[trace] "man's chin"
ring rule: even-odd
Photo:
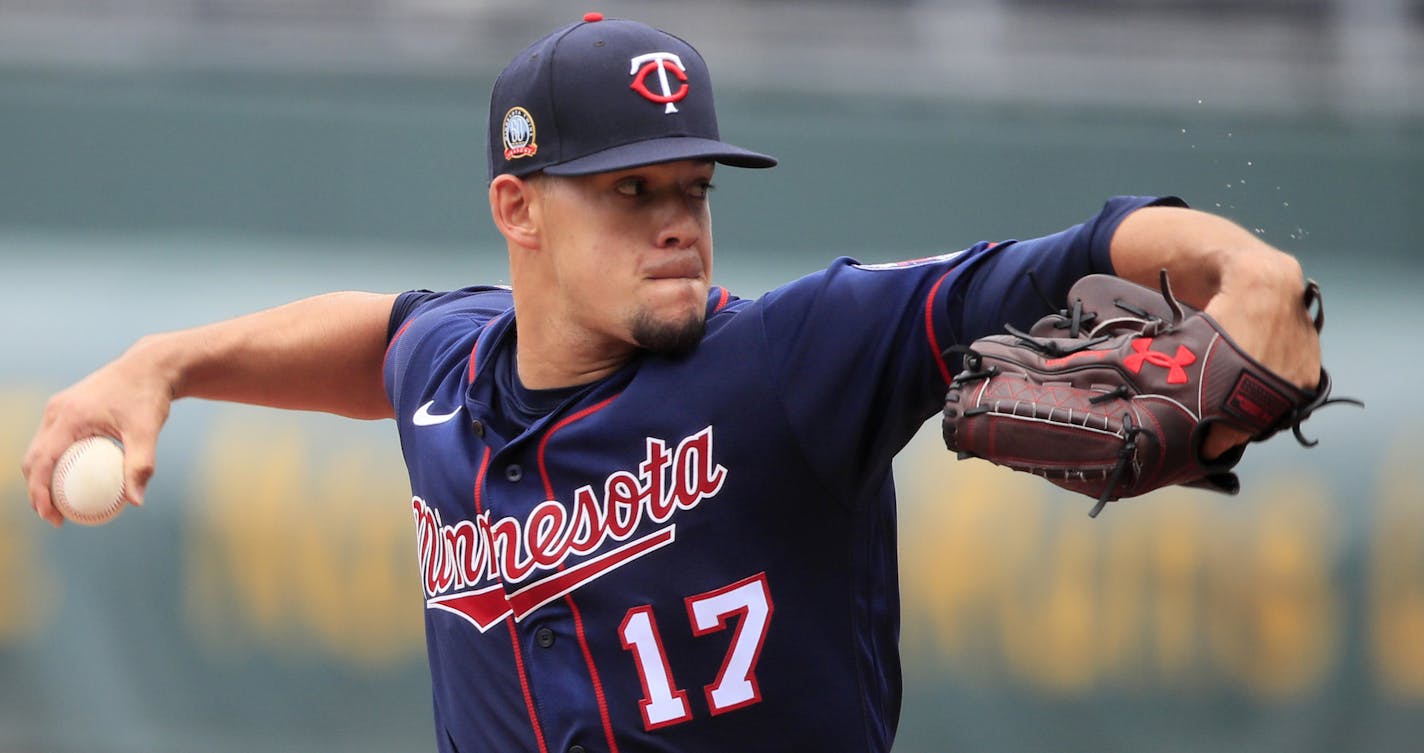
[[[662,355],[673,356],[684,355],[694,350],[700,342],[705,331],[705,321],[701,312],[692,313],[679,320],[656,319],[645,311],[635,316],[631,329],[634,341],[645,350]]]

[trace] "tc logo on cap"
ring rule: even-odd
[[[535,138],[535,127],[533,117],[526,109],[517,106],[510,109],[503,118],[503,127],[504,159],[509,160],[533,156],[537,153],[538,148]]]
[[[672,104],[685,98],[689,90],[688,80],[683,63],[676,54],[665,52],[654,52],[631,58],[630,75],[635,75],[631,88],[645,98],[653,102],[666,105],[664,114],[671,114],[679,110]],[[646,79],[656,69],[661,93],[655,93],[648,88]],[[676,91],[672,90],[668,75],[669,70],[682,83]]]

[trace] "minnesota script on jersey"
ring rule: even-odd
[[[752,301],[712,288],[703,342],[687,357],[642,355],[605,380],[561,393],[551,411],[530,410],[512,374],[516,329],[511,292],[497,286],[402,294],[395,307],[384,373],[409,473],[440,751],[887,751],[899,716],[898,602],[892,458],[942,405],[952,366],[942,354],[950,346],[1001,330],[1006,321],[1025,328],[1045,311],[1025,272],[1059,298],[1079,276],[1111,270],[1107,243],[1122,216],[1154,199],[1118,197],[1086,223],[1034,241],[977,244],[961,252],[896,264],[859,265],[847,258]]]

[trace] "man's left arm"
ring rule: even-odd
[[[1208,213],[1180,207],[1154,206],[1137,209],[1123,219],[1111,240],[1110,253],[1116,275],[1156,289],[1161,269],[1167,271],[1175,296],[1211,315],[1244,351],[1291,382],[1309,391],[1317,387],[1321,371],[1320,341],[1304,301],[1305,283],[1299,262],[1232,221]],[[1210,458],[1249,438],[1243,433],[1216,427],[1202,450]]]

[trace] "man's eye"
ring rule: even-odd
[[[633,178],[630,178],[619,181],[615,186],[615,190],[619,193],[626,196],[638,196],[644,193],[645,185],[643,179]]]
[[[707,198],[710,193],[715,189],[715,185],[709,182],[702,182],[694,184],[690,192],[693,197],[698,198]]]

